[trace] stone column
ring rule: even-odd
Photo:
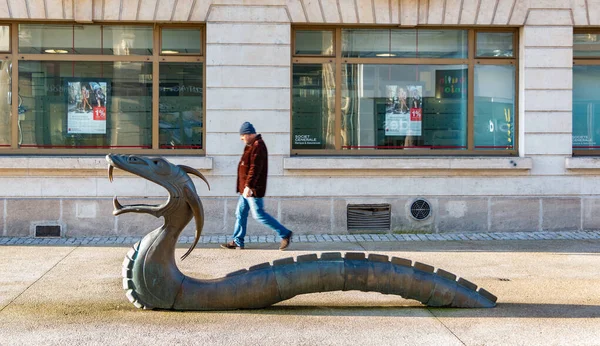
[[[565,158],[571,156],[572,150],[572,61],[573,25],[569,9],[531,9],[521,33],[520,80],[521,91],[520,96],[519,146],[522,156],[533,157],[532,175],[565,175]]]
[[[258,133],[262,134],[270,153],[269,168],[270,183],[283,175],[283,156],[289,156],[290,144],[290,50],[291,34],[290,19],[285,6],[267,5],[213,5],[207,17],[206,70],[207,91],[206,120],[206,154],[214,158],[213,174],[217,176],[235,176],[239,157],[244,149],[239,137],[239,129],[242,122],[247,121],[253,123]],[[224,191],[227,196],[233,194],[233,185],[230,188]],[[276,189],[271,189],[270,195],[277,193]]]

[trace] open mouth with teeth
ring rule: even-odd
[[[113,176],[114,168],[116,167],[120,169],[160,184],[157,180],[151,177],[150,166],[153,162],[152,160],[146,160],[136,156],[131,156],[110,154],[105,157],[108,163],[108,177],[110,182],[113,182]],[[142,213],[147,213],[159,217],[160,211],[168,204],[168,200],[165,204],[159,205],[137,204],[123,206],[115,196],[113,199],[113,207],[114,205],[113,215],[118,215],[129,212]]]

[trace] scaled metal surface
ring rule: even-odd
[[[357,290],[399,295],[405,298],[417,300],[426,305],[436,307],[486,308],[495,306],[497,298],[492,294],[470,282],[441,269],[436,270],[431,266],[401,258],[372,254],[366,257],[364,253],[322,253],[320,257],[314,254],[276,260],[271,263],[263,263],[231,273],[222,278],[210,280],[202,280],[189,277],[180,272],[175,261],[175,245],[180,234],[193,217],[196,224],[195,240],[182,259],[188,256],[198,242],[204,223],[203,207],[189,174],[197,175],[209,185],[204,176],[195,169],[185,166],[172,164],[165,159],[110,154],[105,157],[109,164],[109,178],[112,182],[113,167],[121,169],[149,180],[165,188],[169,194],[167,202],[161,205],[148,205],[140,204],[123,206],[114,198],[114,216],[129,212],[150,214],[156,217],[164,217],[164,224],[147,235],[129,251],[123,263],[123,285],[129,300],[138,308],[182,310],[214,310],[263,308],[301,294],[320,292]]]

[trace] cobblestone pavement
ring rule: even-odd
[[[292,241],[298,243],[350,242],[419,242],[442,241],[451,241],[530,240],[566,240],[573,239],[577,240],[594,239],[600,239],[600,231],[539,231],[535,232],[504,232],[458,233],[428,234],[360,234],[346,235],[328,234],[306,235],[293,235]],[[54,238],[12,237],[0,237],[0,245],[116,245],[120,244],[131,245],[143,237],[114,237],[88,237]],[[274,243],[279,242],[279,238],[273,235],[265,235],[261,236],[250,236],[246,237],[246,243]],[[223,235],[207,235],[200,237],[199,243],[206,244],[214,244],[227,242],[230,237]],[[189,244],[193,242],[194,236],[182,236],[177,242],[181,244]]]

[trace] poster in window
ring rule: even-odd
[[[107,107],[108,99],[108,84],[105,80],[99,79],[79,79],[73,78],[66,81],[68,102],[67,113],[67,134],[106,134]]]
[[[422,86],[418,85],[402,84],[404,85],[390,85],[386,86],[387,99],[385,123],[385,136],[421,136],[422,130]]]

